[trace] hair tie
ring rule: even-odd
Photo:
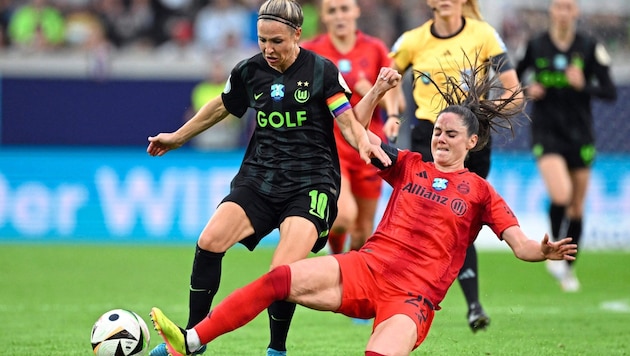
[[[264,19],[267,20],[273,20],[287,25],[297,30],[299,26],[288,20],[282,17],[276,15],[268,14],[261,14],[258,16],[258,20]]]

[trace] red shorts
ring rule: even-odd
[[[413,320],[417,328],[417,339],[413,349],[418,347],[426,338],[433,320],[435,308],[432,302],[417,294],[401,289],[382,279],[369,268],[367,260],[372,256],[368,253],[357,251],[351,251],[347,253],[332,255],[339,261],[343,288],[342,302],[340,307],[336,312],[351,317],[365,319],[375,318],[372,331],[382,322],[397,314],[406,315]]]
[[[344,142],[345,146],[338,143],[338,153],[340,162],[341,174],[345,179],[349,180],[351,188],[352,194],[357,197],[365,199],[377,199],[381,196],[382,182],[382,178],[377,173],[377,168],[370,164],[366,164],[361,158],[358,152],[348,144]]]

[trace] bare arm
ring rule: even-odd
[[[390,116],[400,117],[398,116],[406,110],[406,103],[401,85],[398,85],[394,88],[387,91],[379,103],[379,107],[386,110],[386,118]],[[353,89],[353,93],[359,94],[361,98],[364,97],[372,87],[372,83],[366,79],[364,75],[360,75],[360,78],[355,85]]]
[[[402,76],[396,71],[391,68],[385,67],[381,69],[376,81],[367,93],[362,98],[353,109],[355,116],[363,126],[365,128],[369,127],[370,121],[374,111],[386,94],[391,89],[399,85]]]
[[[171,133],[162,133],[148,138],[149,144],[146,151],[152,156],[161,156],[170,150],[177,149],[190,140],[190,139],[224,119],[229,113],[223,104],[221,95],[208,102],[188,121],[176,131]]]
[[[501,94],[500,99],[506,99],[510,97],[513,93],[520,89],[520,83],[515,69],[511,69],[500,73],[498,77],[502,84],[505,90]],[[522,91],[516,95],[515,100],[510,105],[516,106],[521,105],[524,99],[524,95]]]
[[[385,166],[389,166],[392,163],[390,159],[380,146],[380,144],[372,144],[369,139],[368,132],[356,118],[354,114],[353,110],[348,110],[337,116],[337,122],[342,134],[348,143],[359,152],[361,159],[367,163],[371,163],[371,158],[375,158],[381,161]]]
[[[519,226],[513,226],[508,228],[503,232],[502,237],[510,247],[516,257],[522,260],[533,262],[542,261],[547,259],[556,260],[575,260],[574,256],[577,252],[577,244],[571,244],[571,238],[566,238],[556,242],[551,242],[547,233],[540,243],[536,241],[528,238]]]
[[[404,93],[402,89],[402,85],[398,85],[397,87],[390,91],[384,96],[385,106],[387,111],[387,115],[383,130],[386,136],[390,141],[395,142],[398,136],[401,123],[401,115],[406,109],[406,103]],[[392,61],[392,69],[395,70],[402,75],[401,70]]]

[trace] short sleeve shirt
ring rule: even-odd
[[[381,68],[391,66],[391,58],[389,58],[387,48],[382,41],[374,37],[367,35],[361,31],[357,31],[356,36],[356,42],[353,48],[346,53],[342,53],[337,50],[331,40],[329,34],[322,34],[312,39],[301,44],[302,47],[313,51],[332,61],[338,68],[350,88],[354,88],[359,79],[364,78],[371,83],[375,83]],[[381,110],[377,108],[374,112],[370,124],[370,130],[385,140],[385,136],[382,129],[383,125],[383,121]],[[342,138],[340,130],[337,128],[336,132],[338,141],[338,147],[343,147],[344,151],[356,154],[347,142],[339,140]],[[354,92],[349,102],[354,106],[359,102],[362,97]]]
[[[314,186],[328,186],[337,196],[340,183],[339,163],[333,131],[334,119],[331,107],[327,102],[330,98],[350,93],[338,70],[332,62],[303,48],[294,63],[282,73],[270,67],[260,53],[240,63],[233,68],[222,95],[223,102],[227,110],[240,118],[249,107],[255,110],[255,128],[247,148],[240,170],[232,182],[232,187],[246,185],[264,194],[287,195]]]
[[[421,119],[435,121],[439,112],[444,108],[446,104],[428,78],[432,79],[440,86],[444,84],[446,77],[461,78],[461,72],[470,72],[471,68],[475,67],[493,57],[507,53],[507,48],[499,35],[494,28],[485,22],[465,17],[465,24],[461,31],[449,37],[436,37],[431,31],[432,19],[419,27],[403,33],[393,46],[390,54],[398,69],[405,70],[411,66],[414,71],[414,78],[413,97],[418,107],[416,111],[416,118]],[[423,73],[423,77],[419,77],[418,73]]]
[[[447,173],[437,170],[432,162],[424,162],[420,153],[399,150],[396,163],[378,173],[394,188],[383,216],[374,234],[362,248],[379,256],[379,264],[371,267],[387,281],[403,288],[416,291],[429,299],[436,305],[442,301],[448,289],[457,276],[465,257],[467,248],[471,245],[483,225],[488,225],[498,237],[510,226],[518,225],[518,221],[506,203],[487,181],[466,169]]]

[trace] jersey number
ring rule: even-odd
[[[311,199],[310,209],[309,213],[321,219],[327,219],[328,197],[325,193],[322,193],[316,190],[312,190],[308,193]]]

